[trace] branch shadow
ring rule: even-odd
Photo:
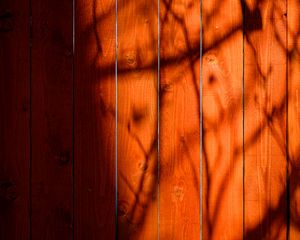
[[[258,0],[252,5],[245,1],[237,1],[240,5],[240,11],[236,13],[238,21],[226,20],[221,34],[217,34],[217,30],[212,30],[218,16],[222,17],[225,1],[218,1],[209,9],[203,8],[203,46],[202,67],[207,68],[203,80],[203,90],[207,100],[203,110],[203,141],[202,145],[203,169],[203,183],[199,177],[199,167],[195,162],[193,150],[200,142],[188,140],[200,135],[200,93],[199,87],[200,41],[200,25],[192,28],[189,15],[198,6],[196,1],[187,1],[183,3],[177,0],[161,0],[161,14],[157,16],[157,1],[118,1],[118,11],[122,20],[127,13],[127,29],[119,30],[118,83],[120,88],[138,97],[118,97],[118,105],[126,107],[122,101],[128,101],[128,109],[118,112],[118,132],[120,136],[118,154],[121,166],[134,160],[134,167],[139,169],[137,174],[133,176],[134,172],[124,172],[123,167],[118,170],[119,203],[118,216],[120,236],[124,239],[138,239],[143,237],[143,231],[150,207],[158,201],[157,184],[160,177],[157,172],[158,166],[157,143],[165,140],[166,136],[164,132],[158,137],[156,106],[158,102],[155,93],[159,92],[160,126],[166,126],[166,120],[173,120],[169,116],[170,96],[178,86],[180,87],[186,76],[190,77],[190,85],[193,90],[191,96],[198,104],[192,106],[194,114],[199,117],[195,122],[196,129],[188,129],[183,138],[176,138],[173,148],[168,152],[164,153],[163,166],[173,161],[177,151],[181,151],[181,156],[173,168],[180,168],[182,163],[190,166],[194,191],[199,196],[201,183],[205,192],[202,206],[205,210],[204,221],[205,239],[216,239],[216,227],[223,218],[222,201],[227,197],[230,190],[240,188],[234,186],[235,182],[233,170],[240,166],[244,153],[258,145],[267,131],[287,160],[288,174],[282,181],[281,190],[276,197],[279,202],[274,206],[267,206],[259,220],[254,225],[245,229],[243,239],[267,238],[278,239],[289,229],[289,225],[299,229],[300,213],[288,212],[289,201],[293,201],[299,188],[299,183],[290,184],[286,179],[299,179],[299,170],[300,154],[290,155],[286,141],[288,89],[280,95],[275,103],[262,102],[259,96],[271,97],[270,84],[281,84],[272,82],[279,64],[271,59],[263,61],[257,39],[264,37],[267,32],[272,35],[278,52],[288,56],[284,64],[290,64],[299,53],[298,41],[300,29],[295,32],[287,28],[286,14],[279,3],[274,0]],[[86,49],[85,64],[96,76],[94,86],[102,93],[95,96],[93,88],[88,100],[100,106],[100,112],[91,117],[92,124],[104,129],[106,124],[102,119],[115,122],[116,101],[103,91],[113,92],[109,82],[115,80],[115,67],[114,54],[106,58],[114,43],[113,30],[109,39],[103,40],[106,34],[102,28],[113,21],[115,14],[115,3],[97,7],[97,1],[93,0],[93,13],[93,19],[81,33],[86,40]],[[236,41],[236,36],[243,34],[246,51],[245,64],[249,66],[250,72],[245,83],[247,90],[244,96],[230,82],[230,67],[218,52]],[[236,137],[229,149],[224,138],[224,134],[236,135],[236,119],[241,117],[241,104],[243,100],[245,108],[251,105],[256,108],[261,119],[259,123],[253,127],[243,126],[248,129],[243,139]],[[161,80],[160,86],[155,85],[158,68],[157,23],[152,19],[160,17],[160,74]],[[144,83],[152,88],[147,93],[153,98],[150,102],[144,100],[145,96],[136,92],[135,88],[140,89]],[[144,41],[135,33],[136,39],[128,39],[134,28],[144,30],[147,34]],[[147,20],[130,24],[133,15],[144,15]],[[285,32],[292,38],[293,46],[288,49],[286,39],[281,36]],[[114,187],[114,170],[109,168],[111,184],[105,188]],[[107,136],[115,133],[104,132],[104,136],[98,136],[100,144]],[[112,161],[112,153],[108,153],[101,161]],[[165,233],[160,239],[167,239],[173,235]],[[161,180],[168,182],[175,170],[168,176]],[[288,70],[289,77],[295,69],[291,66]],[[268,184],[271,176],[267,176],[264,184]],[[284,226],[271,232],[270,228]],[[114,137],[109,140],[113,146]],[[224,159],[229,162],[230,166],[224,163]],[[176,135],[181,130],[175,128]],[[234,94],[229,97],[226,93]],[[266,5],[269,12],[265,12]],[[259,93],[256,86],[260,86]],[[223,72],[229,75],[224,77]]]

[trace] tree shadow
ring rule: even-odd
[[[292,76],[294,69],[292,63],[299,54],[299,37],[300,29],[293,31],[287,27],[286,10],[281,7],[281,1],[270,0],[244,1],[235,1],[240,8],[231,19],[224,19],[219,31],[215,26],[223,16],[227,1],[216,1],[208,8],[203,7],[203,34],[202,51],[203,93],[205,106],[200,105],[199,65],[200,61],[200,25],[192,24],[190,16],[194,11],[200,13],[199,4],[195,1],[162,0],[160,16],[157,16],[157,1],[118,1],[119,18],[135,24],[122,24],[129,29],[119,29],[118,72],[118,82],[119,88],[118,105],[121,109],[118,113],[118,156],[120,164],[118,171],[118,210],[119,234],[122,239],[134,239],[143,238],[143,230],[147,221],[158,201],[157,190],[158,178],[161,184],[168,184],[176,169],[166,177],[158,175],[158,166],[162,164],[160,170],[165,171],[164,166],[173,162],[178,150],[182,153],[173,168],[177,169],[184,164],[189,165],[194,193],[199,197],[201,184],[204,191],[203,207],[204,215],[203,222],[205,239],[217,239],[217,226],[225,220],[223,214],[228,212],[222,203],[233,190],[240,191],[241,186],[247,189],[247,194],[254,195],[256,190],[244,185],[242,177],[237,187],[236,175],[232,173],[238,168],[242,171],[242,163],[245,159],[245,153],[260,144],[265,137],[266,132],[285,158],[288,170],[279,188],[276,205],[266,205],[262,215],[249,227],[244,225],[244,236],[239,238],[249,239],[266,238],[279,239],[289,231],[291,225],[299,230],[299,212],[290,212],[289,207],[295,200],[300,183],[288,179],[299,179],[299,147],[291,154],[286,139],[287,104],[291,100],[287,90],[281,92],[275,102],[262,101],[261,96],[269,98],[273,90],[269,86],[283,83],[274,82],[279,64],[289,65],[287,76]],[[114,28],[110,28],[109,32],[105,32],[105,25],[115,23],[115,5],[113,1],[106,5],[94,0],[92,10],[92,19],[80,33],[86,42],[84,63],[92,73],[93,87],[85,90],[86,98],[101,110],[92,110],[91,124],[97,126],[97,132],[103,135],[97,137],[97,145],[106,142],[106,146],[114,146],[114,130],[100,131],[109,122],[115,122],[116,105],[112,81],[115,81]],[[159,104],[160,126],[166,126],[171,119],[168,107],[174,103],[170,95],[174,94],[174,89],[179,89],[186,76],[193,91],[190,96],[196,104],[191,107],[193,114],[199,117],[194,123],[195,129],[188,129],[183,137],[174,139],[174,146],[162,148],[171,150],[163,153],[163,163],[159,163],[157,144],[165,141],[167,132],[160,128],[161,133],[158,137],[157,93],[159,88]],[[250,72],[244,73],[245,95],[240,88],[243,77],[233,75],[235,64],[230,63],[230,59],[219,53],[229,47],[233,49],[235,45],[243,42],[245,49],[243,60]],[[279,56],[283,56],[280,63],[273,59],[264,59],[261,55],[261,47],[258,42],[268,34],[272,36],[272,44],[276,45]],[[105,188],[114,200],[114,191],[108,189],[115,187],[113,164],[104,161],[114,161],[114,153],[102,148],[99,153],[107,153],[101,158],[108,171],[107,176],[110,182]],[[203,120],[202,138],[203,182],[200,182],[198,159],[194,159],[193,151],[200,143],[196,140],[186,141],[200,135],[200,113]],[[260,118],[259,123],[253,126],[241,125],[249,115],[242,115],[242,102],[244,107],[253,107]],[[158,53],[157,36],[157,21],[152,19],[160,18],[160,38],[161,48]],[[158,54],[160,54],[160,86],[157,86]],[[237,133],[239,127],[245,127],[245,135],[234,137]],[[131,33],[137,30],[145,31],[147,37],[141,38],[138,33]],[[293,45],[288,48],[285,35],[290,36]],[[225,138],[229,135],[233,137],[230,148]],[[105,231],[112,230],[114,223],[113,218]],[[173,234],[164,233],[160,239],[167,239]],[[232,82],[239,77],[241,84],[236,86]],[[107,203],[108,211],[114,209],[114,204]],[[132,19],[135,15],[140,19],[145,18],[143,22]],[[270,180],[269,175],[264,180],[266,186]],[[148,91],[143,90],[143,84],[149,87]],[[180,133],[179,129],[174,129],[175,134]],[[145,100],[145,94],[152,99]],[[127,36],[136,36],[132,40]],[[289,79],[283,79],[284,85]],[[283,226],[271,232],[277,226]],[[140,94],[136,89],[144,92]]]

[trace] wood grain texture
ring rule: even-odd
[[[75,23],[75,102],[75,204],[75,234],[74,238],[78,240],[85,239],[93,240],[104,239],[115,239],[115,167],[115,62],[115,0],[98,1],[94,0],[76,0]]]
[[[73,233],[73,178],[72,174],[73,142],[73,78],[72,29],[72,2],[67,0],[60,1],[46,0],[31,0],[32,14],[32,96],[32,164],[31,168],[32,208],[32,240],[45,239],[72,239]]]
[[[157,102],[158,86],[157,71],[158,67],[157,62],[157,55],[158,51],[157,40],[158,35],[157,28],[158,21],[157,10],[158,8],[157,1],[137,0],[118,0],[118,7],[118,116],[118,213],[119,233],[120,239],[157,239],[158,235],[157,182],[157,116],[158,111]]]
[[[288,0],[287,3],[288,7],[287,11],[288,29],[287,34],[288,40],[287,44],[288,58],[288,139],[289,173],[289,188],[290,210],[289,208],[290,215],[289,224],[290,222],[289,239],[292,240],[300,239],[300,181],[299,183],[300,175],[300,123],[300,109],[299,105],[300,95],[300,56],[299,52],[300,48],[300,2],[295,0]]]
[[[30,224],[29,217],[29,175],[30,153],[30,131],[29,127],[30,113],[29,46],[29,0],[23,0],[13,1],[9,0],[0,1],[0,106],[1,111],[0,124],[0,239],[19,240],[29,240],[29,234]]]
[[[203,200],[202,204],[203,210],[203,239],[243,239],[243,156],[242,148],[243,144],[242,111],[242,76],[243,57],[242,16],[242,7],[240,1],[234,0],[216,1],[203,1],[203,65],[202,69],[203,77],[203,150],[202,154],[203,160]]]
[[[160,40],[161,44],[160,51],[161,60],[160,69],[160,159],[160,177],[159,188],[160,196],[159,200],[160,204],[160,239],[198,239],[200,235],[200,202],[199,198],[200,194],[200,178],[199,174],[200,160],[200,97],[199,93],[200,71],[199,57],[200,41],[200,10],[199,1],[178,0],[170,1],[160,0],[160,19],[161,31]]]
[[[300,4],[299,0],[111,0],[0,0],[0,240],[36,240],[163,239],[229,239],[285,239],[300,240],[300,111],[299,107],[300,75]],[[203,27],[202,57],[200,55],[200,20]],[[203,175],[200,177],[200,154],[202,158]],[[200,125],[203,132],[203,142],[200,142]],[[203,191],[203,201],[200,202],[200,185]],[[203,83],[200,97],[200,76]],[[200,207],[203,215],[200,227]]]
[[[244,145],[245,149],[245,235],[246,239],[286,239],[287,223],[286,215],[287,211],[286,166],[287,168],[286,149],[286,85],[287,81],[286,74],[286,0],[277,1],[269,0],[259,2],[250,0],[245,4],[245,51],[244,58],[245,64],[244,68],[245,94],[245,141]]]

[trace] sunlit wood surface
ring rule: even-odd
[[[166,1],[160,0],[160,45],[161,68],[160,75],[160,134],[159,138],[160,142],[159,162],[160,166],[159,181],[159,202],[160,206],[159,217],[159,222],[160,230],[159,235],[161,239],[198,239],[200,231],[200,203],[199,199],[200,193],[199,161],[200,157],[200,112],[199,75],[200,71],[199,56],[200,34],[200,7],[199,2],[184,0]]]
[[[243,233],[243,127],[242,107],[243,95],[242,89],[243,79],[243,46],[242,15],[240,2],[236,0],[227,0],[225,1],[209,1],[203,2],[203,41],[204,53],[202,58],[203,88],[203,102],[202,106],[203,112],[203,149],[202,153],[203,159],[203,190],[204,196],[202,204],[203,210],[203,239],[242,239]],[[220,40],[218,44],[213,43]],[[228,9],[223,12],[222,9]]]
[[[300,2],[295,0],[287,0],[287,36],[286,51],[288,55],[287,77],[287,85],[288,87],[287,92],[288,96],[287,118],[287,150],[289,173],[289,186],[288,190],[289,194],[289,204],[290,208],[289,225],[289,236],[291,240],[295,240],[300,238],[300,160],[300,108],[299,104],[300,98],[299,94],[300,88],[300,10]]]
[[[157,120],[158,108],[157,101],[158,87],[157,76],[158,72],[157,59],[158,44],[157,37],[157,1],[150,0],[118,0],[118,87],[117,91],[118,117],[117,123],[118,127],[118,146],[117,150],[118,156],[118,230],[120,239],[157,239],[158,235],[158,210],[157,179],[158,175],[157,166]]]
[[[300,0],[101,0],[17,0],[1,0],[0,5],[0,108],[0,240],[70,240],[129,239],[194,240],[285,239],[300,240],[300,113],[299,101],[300,79]]]
[[[286,84],[287,80],[286,75],[287,66],[286,49],[286,1],[265,1],[255,5],[255,1],[248,1],[245,10],[245,22],[246,28],[244,41],[245,49],[244,55],[245,107],[245,137],[244,141],[245,157],[244,161],[245,165],[245,236],[249,239],[285,239],[287,233],[286,222],[287,196],[286,185],[287,170],[286,147]]]

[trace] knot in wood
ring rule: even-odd
[[[146,171],[148,167],[147,163],[145,162],[140,162],[138,165],[139,169],[142,171]]]
[[[216,64],[217,60],[216,62],[216,56],[215,56],[211,54],[209,55],[208,56],[207,54],[206,59],[209,64]]]
[[[67,152],[63,152],[58,156],[55,158],[58,159],[59,163],[62,165],[68,164],[70,161],[70,153],[68,150]]]
[[[13,23],[12,18],[13,16],[10,10],[5,10],[0,12],[0,32],[9,32],[13,30]]]
[[[10,181],[2,181],[4,182],[0,182],[0,198],[4,199],[8,201],[14,201],[17,197],[17,192],[16,187],[14,183]]]
[[[136,67],[137,65],[137,60],[136,53],[132,52],[128,52],[130,53],[127,53],[125,58],[126,62],[127,65],[131,67]]]
[[[174,186],[174,188],[172,194],[172,199],[175,203],[175,201],[180,201],[180,203],[183,199],[184,195],[184,191],[183,187],[178,186]]]
[[[125,217],[128,213],[128,209],[129,205],[126,201],[122,201],[122,200],[118,202],[118,216],[123,217]]]

